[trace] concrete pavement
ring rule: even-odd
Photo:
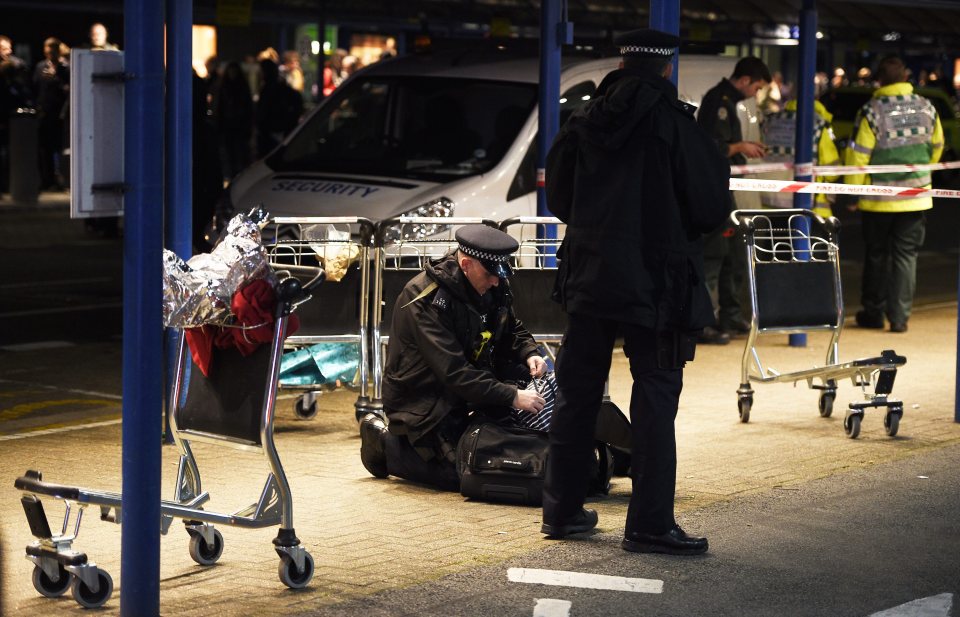
[[[187,554],[188,537],[176,520],[161,544],[161,613],[167,615],[290,615],[312,611],[386,590],[403,588],[543,550],[555,544],[541,538],[539,509],[470,502],[456,494],[442,493],[394,479],[380,480],[370,477],[361,466],[352,404],[356,393],[340,390],[322,395],[315,420],[294,420],[291,397],[281,399],[277,429],[278,448],[293,489],[296,531],[316,560],[314,582],[303,591],[288,591],[277,579],[277,558],[270,543],[276,529],[250,531],[220,526],[226,542],[220,563],[208,569],[195,564]],[[743,341],[724,347],[699,347],[696,361],[688,367],[677,427],[679,455],[677,497],[679,520],[693,532],[711,533],[698,525],[698,509],[750,495],[794,488],[811,481],[909,457],[960,442],[960,425],[953,421],[957,304],[922,307],[913,317],[907,334],[847,328],[840,339],[840,360],[876,355],[890,347],[909,359],[898,375],[893,395],[904,401],[905,412],[897,438],[885,436],[881,412],[868,410],[859,440],[848,440],[841,427],[846,403],[859,398],[859,389],[841,382],[833,418],[819,418],[816,391],[784,384],[757,385],[750,424],[740,424],[735,400]],[[46,480],[108,490],[120,489],[120,408],[109,396],[120,394],[120,376],[109,345],[83,345],[63,351],[58,372],[39,373],[31,367],[46,365],[42,350],[0,353],[0,433],[5,433],[0,467],[0,521],[3,615],[73,614],[80,609],[68,595],[55,601],[40,597],[30,584],[32,565],[23,556],[23,548],[31,539],[12,480],[29,468],[42,470]],[[267,468],[257,455],[199,444],[194,447],[211,510],[233,511],[257,499]],[[119,615],[120,527],[100,521],[91,510],[75,546],[113,575],[116,589],[102,614]],[[36,425],[7,430],[11,409],[2,400],[23,400],[54,410],[71,405],[90,407],[96,427],[59,426],[53,432],[29,433]],[[784,337],[769,337],[760,348],[766,364],[782,372],[823,364],[825,337],[811,334],[807,348],[789,348]],[[610,496],[595,501],[603,533],[621,533],[629,494],[629,480],[616,477]],[[626,361],[618,351],[612,369],[611,396],[625,410],[630,386]],[[177,458],[174,447],[163,448],[164,496],[171,496]],[[60,524],[58,503],[45,500],[52,527]],[[98,374],[96,388],[85,388],[80,377],[84,371]]]

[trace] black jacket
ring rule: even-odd
[[[453,253],[432,262],[406,285],[395,304],[383,380],[382,397],[392,433],[405,434],[414,445],[452,412],[462,413],[482,407],[510,407],[518,388],[497,378],[516,375],[518,371],[530,372],[520,368],[527,358],[538,353],[534,339],[510,311],[500,339],[493,345],[492,354],[484,353],[475,361],[474,356],[483,331],[495,331],[494,319],[502,296],[495,289],[480,297],[464,276]]]
[[[743,94],[733,86],[729,79],[724,78],[705,94],[697,114],[697,121],[715,141],[719,150],[723,156],[727,156],[730,144],[743,141],[742,128],[737,112],[737,103],[745,98]],[[747,160],[743,154],[737,154],[729,158],[731,163],[739,165],[746,164]]]
[[[547,196],[550,209],[569,226],[560,251],[556,294],[568,313],[582,313],[663,330],[696,330],[714,322],[711,303],[704,283],[701,236],[719,227],[729,211],[729,165],[706,134],[695,122],[690,106],[678,101],[674,84],[660,76],[624,68],[607,75],[592,101],[573,114],[558,134],[547,160]]]

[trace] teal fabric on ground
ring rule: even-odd
[[[281,360],[279,380],[280,385],[295,386],[321,385],[337,382],[354,382],[358,372],[360,359],[359,346],[354,343],[321,343],[283,354]]]

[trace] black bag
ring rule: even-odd
[[[525,428],[505,426],[491,422],[479,422],[470,425],[461,437],[457,447],[457,467],[460,478],[460,491],[463,496],[479,500],[536,506],[541,505],[547,453],[549,441],[546,433]]]
[[[470,425],[461,437],[457,446],[457,470],[460,477],[460,493],[466,497],[486,501],[535,506],[541,506],[549,439],[547,433],[520,427],[503,425],[487,421],[481,421]],[[588,492],[592,494],[608,494],[615,464],[614,452],[604,443],[597,441],[595,445],[595,463]]]

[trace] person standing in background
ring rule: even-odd
[[[118,46],[108,41],[108,29],[101,23],[95,23],[90,27],[89,38],[89,49],[94,50],[119,51]]]
[[[766,162],[781,162],[794,164],[796,155],[796,145],[797,100],[793,99],[785,103],[784,110],[768,115],[763,125],[764,143],[767,150]],[[814,129],[812,159],[813,164],[825,166],[841,164],[831,124],[833,115],[818,101],[814,99]],[[793,208],[793,193],[761,193],[761,202],[765,207],[786,208]],[[832,195],[817,193],[814,198],[813,212],[825,218],[832,215],[831,201]],[[792,169],[768,175],[771,179],[784,180],[792,180],[794,176]],[[836,182],[837,175],[816,176],[816,182]]]
[[[60,54],[61,43],[58,39],[51,37],[44,41],[44,59],[37,63],[34,71],[33,80],[37,106],[39,146],[39,165],[42,190],[63,190],[63,184],[57,176],[58,163],[63,147],[63,123],[61,113],[66,102],[69,86],[69,72],[67,64]]]
[[[858,327],[880,329],[884,328],[884,315],[889,319],[891,332],[906,332],[915,292],[917,256],[925,238],[925,211],[933,207],[932,197],[866,196],[859,199],[865,251],[861,301],[863,308],[855,316]],[[929,100],[914,93],[912,84],[907,83],[907,69],[900,57],[890,56],[881,61],[877,73],[880,86],[859,112],[854,123],[854,137],[845,149],[845,164],[850,166],[937,163],[944,149],[944,132],[936,110]],[[863,173],[846,175],[847,184],[927,188],[933,186],[930,170],[867,175]]]
[[[738,61],[730,78],[724,78],[705,95],[697,114],[698,122],[714,140],[720,152],[734,165],[744,165],[748,158],[762,158],[766,152],[762,143],[745,140],[737,112],[737,103],[745,99],[755,97],[758,91],[772,81],[770,71],[759,58],[747,57]],[[704,248],[706,283],[712,297],[716,298],[715,310],[717,314],[718,329],[706,327],[700,337],[700,342],[710,344],[728,344],[731,336],[741,336],[749,332],[750,327],[745,317],[743,303],[745,272],[744,258],[729,226],[725,223],[707,237]],[[729,210],[734,209],[734,196],[728,195]]]

